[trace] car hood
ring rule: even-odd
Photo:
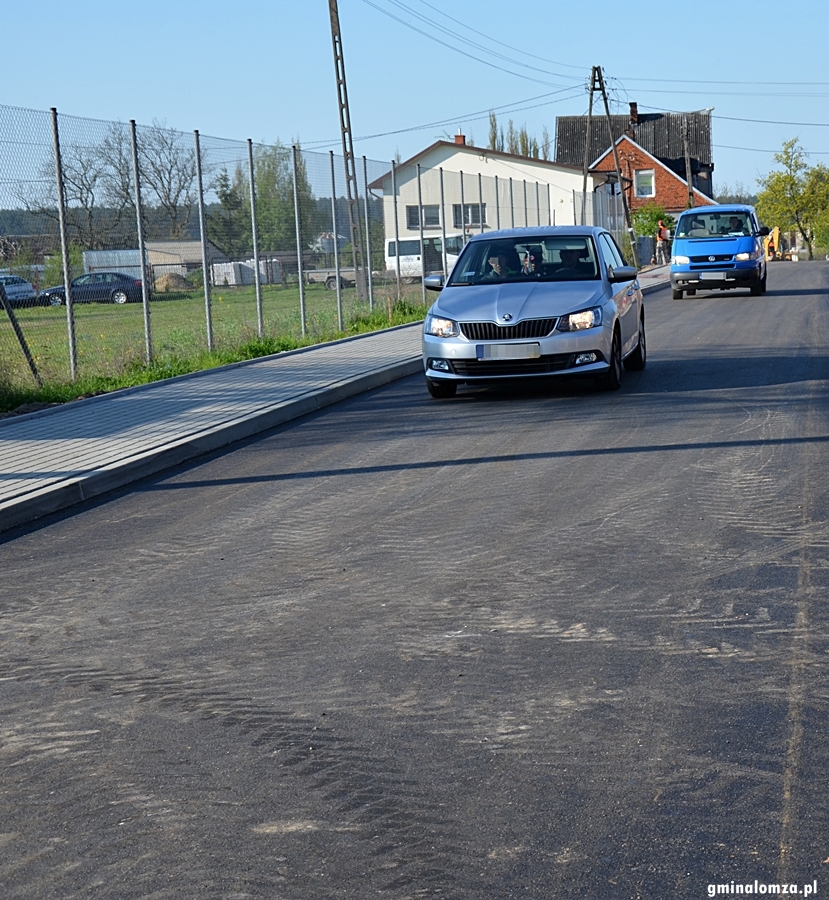
[[[64,285],[59,285],[57,286],[42,288],[41,293],[44,293],[56,291],[64,291]]]
[[[580,282],[520,282],[444,288],[431,312],[459,321],[503,321],[505,316],[511,317],[507,321],[517,322],[523,320],[559,316],[603,303],[606,295],[603,281],[596,280]]]

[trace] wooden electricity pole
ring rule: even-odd
[[[688,196],[687,205],[688,209],[695,207],[693,188],[691,163],[690,156],[688,132],[688,123],[687,116],[684,116],[682,122],[682,137],[684,152]]]
[[[614,158],[617,180],[621,193],[626,226],[628,233],[634,265],[638,268],[640,266],[633,227],[626,195],[622,181],[620,164],[617,146],[613,131],[608,99],[603,78],[601,67],[594,65],[593,70],[591,88],[591,103],[592,99],[593,85],[596,84],[601,93],[603,98],[609,137]]]
[[[587,224],[585,210],[586,204],[588,173],[588,169],[590,162],[590,152],[592,132],[592,124],[594,93],[598,86],[596,76],[597,67],[593,67],[591,73],[591,78],[588,115],[587,119],[583,171],[582,209],[581,224],[583,225]]]
[[[337,0],[329,0],[329,8],[334,55],[346,182],[346,195],[358,298],[364,302],[367,298],[365,264],[358,201],[359,193],[354,156],[342,45]]]

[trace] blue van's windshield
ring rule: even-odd
[[[706,213],[703,208],[685,213],[680,217],[675,233],[675,238],[709,238],[751,235],[753,231],[752,223],[749,214],[741,210],[725,211],[719,210],[715,212]]]

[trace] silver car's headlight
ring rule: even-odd
[[[671,256],[671,265],[686,265],[690,263],[690,257],[682,255]]]
[[[557,326],[557,330],[565,332],[581,331],[598,326],[602,324],[602,310],[600,306],[590,309],[562,316]]]
[[[450,319],[428,314],[426,317],[424,329],[426,334],[441,337],[448,337],[457,336],[459,332],[458,324],[454,321]]]

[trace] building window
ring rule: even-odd
[[[655,196],[655,183],[654,170],[635,170],[635,190],[637,198],[647,198]]]
[[[463,217],[461,211],[461,204],[453,204],[453,222],[455,228],[461,228],[464,226],[480,226],[482,221],[482,212],[483,214],[483,223],[486,224],[486,204],[481,205],[476,203],[474,204],[463,204]]]
[[[439,204],[433,205],[425,205],[422,207],[423,213],[423,228],[436,228],[440,227]],[[410,230],[416,230],[420,228],[417,206],[406,206],[406,214],[407,228]]]

